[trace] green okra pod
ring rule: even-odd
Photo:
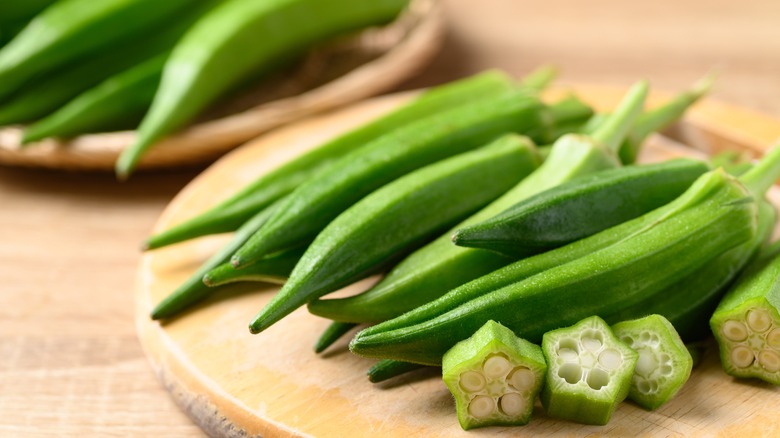
[[[661,315],[652,314],[642,318],[621,322],[611,326],[615,336],[638,353],[638,359],[632,376],[628,398],[647,409],[654,410],[673,398],[689,378],[693,365],[693,358],[671,323]]]
[[[741,183],[721,170],[715,170],[702,176],[680,197],[668,205],[633,220],[560,248],[515,263],[454,290],[428,305],[397,318],[360,331],[351,343],[351,350],[360,355],[385,359],[392,359],[436,365],[444,351],[489,319],[494,319],[530,341],[538,340],[545,331],[572,323],[586,316],[610,314],[664,292],[668,286],[683,278],[725,251],[755,237],[757,206]]]
[[[259,212],[236,231],[227,244],[210,258],[192,275],[154,308],[151,313],[151,318],[157,320],[170,318],[198,303],[215,293],[215,289],[209,287],[203,283],[203,276],[213,269],[228,261],[233,253],[252,235],[264,224],[272,213],[274,206],[272,205]]]
[[[421,168],[392,182],[373,192],[340,214],[320,232],[306,251],[283,287],[250,323],[250,331],[258,334],[297,308],[312,300],[366,277],[424,243],[429,238],[499,196],[536,168],[539,160],[530,146],[515,135],[501,137],[487,146]]]
[[[540,347],[518,337],[509,329],[494,321],[488,321],[470,337],[458,343],[445,353],[442,363],[442,372],[444,381],[455,399],[458,418],[462,429],[467,430],[478,427],[524,425],[530,421],[536,397],[541,390],[547,368],[545,358]]]
[[[131,173],[143,153],[164,136],[181,127],[221,95],[252,75],[267,70],[281,60],[306,50],[309,46],[335,36],[366,27],[383,24],[393,19],[407,6],[409,0],[376,0],[369,2],[358,0],[333,0],[326,2],[315,2],[303,0],[268,0],[259,2],[251,0],[227,0],[189,30],[175,48],[164,69],[159,89],[149,111],[139,127],[137,141],[123,152],[116,164],[117,174],[124,179]]]
[[[427,367],[425,365],[389,360],[381,360],[369,368],[367,373],[369,381],[372,383],[380,383],[403,374]]]
[[[539,100],[521,91],[479,101],[471,105],[441,112],[402,127],[383,136],[341,158],[338,162],[296,188],[281,204],[269,221],[234,256],[231,261],[237,267],[245,266],[275,252],[310,242],[327,224],[350,206],[374,190],[416,169],[462,152],[474,149],[504,134],[523,131],[545,123],[544,107]]]
[[[324,351],[335,342],[358,325],[354,323],[339,323],[335,324],[329,324],[325,331],[321,335],[315,343],[314,348],[315,353],[320,353]]]
[[[516,86],[507,75],[497,71],[488,71],[464,79],[432,88],[410,102],[387,114],[335,138],[256,179],[229,198],[205,212],[148,239],[145,246],[150,250],[203,235],[233,231],[258,211],[291,192],[302,183],[330,167],[343,156],[391,131],[432,114],[462,105],[470,104],[478,100],[491,98],[511,92]]]
[[[448,291],[469,281],[509,264],[512,260],[493,253],[456,247],[450,243],[451,231],[411,255],[390,271],[387,276],[367,292],[349,298],[334,300],[318,300],[309,304],[310,313],[340,321],[365,322],[377,322],[396,317],[416,307],[436,299]],[[605,142],[612,145],[619,144],[641,109],[647,89],[645,84],[639,84],[627,95],[623,106],[611,117],[621,122],[594,133],[594,137],[567,135],[556,142],[547,158],[540,168],[490,205],[461,223],[458,227],[482,221],[499,213],[519,201],[566,181],[601,170],[619,166],[615,150],[604,146]]]
[[[633,374],[639,355],[616,337],[605,322],[596,315],[584,319],[572,326],[547,332],[543,335],[542,348],[547,364],[547,370],[545,384],[540,397],[546,412],[550,417],[564,419],[580,423],[595,425],[607,424],[618,403],[625,399],[628,394]]]
[[[228,261],[211,270],[203,276],[203,282],[208,286],[218,286],[230,283],[245,281],[257,281],[275,283],[281,284],[285,283],[296,265],[299,261],[304,253],[306,248],[294,248],[265,258],[250,266],[244,269],[235,269]]]
[[[47,8],[33,19],[13,40],[0,51],[0,100],[5,99],[24,85],[68,64],[76,63],[112,46],[128,43],[150,29],[169,25],[166,21],[170,20],[174,15],[193,7],[193,2],[188,0],[102,0],[98,2],[90,0],[61,0]]]
[[[522,256],[561,246],[634,218],[670,202],[684,192],[695,180],[709,169],[705,163],[689,159],[679,159],[654,164],[616,168],[577,178],[519,202],[498,215],[483,221],[457,230],[451,239],[458,246],[487,249],[511,256]]]
[[[0,5],[0,25],[11,22],[17,22],[28,21],[52,4],[57,0],[4,0]]]
[[[159,83],[160,76],[167,54],[161,54],[109,78],[92,88],[79,95],[52,113],[24,129],[22,143],[29,143],[50,137],[67,138],[86,133],[99,132],[121,129],[132,128],[140,119],[150,104]]]

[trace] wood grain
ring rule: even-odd
[[[210,435],[235,437],[285,434],[323,436],[465,436],[456,421],[452,398],[441,380],[428,371],[428,379],[404,378],[383,387],[370,384],[364,374],[375,361],[357,357],[347,351],[347,339],[341,339],[333,350],[318,358],[311,347],[328,322],[309,314],[302,308],[257,336],[249,335],[246,324],[280,287],[258,283],[253,287],[217,293],[206,303],[162,325],[147,318],[153,307],[197,269],[223,243],[225,235],[197,239],[143,255],[139,267],[136,292],[138,337],[162,381],[189,415]],[[708,350],[706,358],[676,399],[656,411],[647,412],[630,403],[621,404],[609,424],[603,427],[589,427],[547,418],[538,405],[533,423],[523,428],[495,428],[467,434],[523,433],[535,435],[555,432],[569,434],[715,434],[737,423],[741,430],[761,431],[751,421],[756,415],[772,416],[778,389],[768,384],[744,384],[728,377],[721,371],[714,347]],[[174,199],[155,227],[159,232],[214,205],[238,187],[338,133],[364,122],[410,98],[407,93],[369,100],[334,113],[288,126],[239,148],[208,169]],[[718,139],[718,144],[706,144],[707,151],[729,147],[760,152],[768,146],[767,138],[743,146],[739,140],[762,136],[752,131],[754,124],[721,126],[720,120],[709,120],[706,115],[725,111],[728,119],[742,119],[744,111],[705,99],[692,108],[682,125],[699,139]],[[605,112],[614,108],[625,89],[575,87],[570,90],[551,90],[550,96],[574,92]],[[676,156],[703,154],[656,136],[640,157],[644,161],[656,161]],[[780,119],[765,119],[774,125],[770,138],[780,137]],[[339,293],[354,293],[365,288],[369,279]],[[780,421],[769,420],[759,427],[780,429]],[[656,94],[649,99],[653,104],[664,100]],[[707,134],[716,128],[720,135]]]
[[[0,436],[199,436],[203,433],[178,410],[149,367],[135,338],[132,286],[138,259],[138,246],[175,193],[196,175],[195,171],[141,174],[121,185],[108,176],[0,168],[0,344]],[[780,117],[780,57],[779,3],[773,0],[742,2],[700,0],[647,2],[555,0],[540,2],[525,0],[481,0],[443,0],[449,32],[443,49],[427,70],[402,86],[408,89],[434,84],[490,67],[499,67],[519,76],[546,61],[558,64],[566,82],[627,85],[640,77],[650,78],[654,87],[671,91],[681,90],[715,65],[723,70],[713,95],[719,100]],[[725,430],[721,436],[746,436],[738,430]],[[779,435],[780,431],[767,429],[763,436]],[[734,407],[741,410],[747,398]],[[764,417],[752,417],[760,425]],[[659,429],[669,423],[658,420]]]

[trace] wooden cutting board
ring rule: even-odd
[[[139,338],[159,379],[189,416],[212,436],[258,436],[301,435],[353,437],[360,436],[481,436],[489,434],[642,435],[673,435],[780,436],[780,419],[775,412],[780,403],[780,389],[758,382],[733,380],[721,371],[715,347],[709,348],[702,364],[694,370],[689,381],[676,398],[655,412],[648,412],[628,402],[622,403],[607,426],[586,426],[547,418],[538,402],[532,422],[526,427],[481,429],[464,433],[457,423],[453,401],[435,369],[423,370],[377,386],[368,382],[364,373],[375,361],[354,356],[348,351],[346,338],[318,357],[311,347],[328,322],[301,309],[260,335],[250,335],[246,327],[250,319],[279,288],[272,285],[241,287],[216,295],[213,299],[178,318],[162,325],[147,318],[150,310],[212,254],[227,237],[214,235],[144,254],[140,263],[136,288],[136,321]],[[337,112],[303,121],[273,132],[229,154],[198,177],[173,200],[154,228],[157,232],[209,208],[258,175],[273,168],[334,135],[379,115],[411,97],[409,93],[370,100]],[[681,155],[700,155],[732,147],[758,154],[780,136],[780,121],[758,114],[705,99],[670,133],[698,147],[697,151],[658,136],[649,141],[641,159],[648,162]],[[576,93],[602,110],[612,108],[624,90],[579,86]],[[352,293],[368,286],[369,279],[342,293]],[[657,104],[667,96],[653,94],[649,104]],[[559,96],[569,91],[559,88],[549,94]],[[771,198],[780,206],[780,197],[775,190]]]

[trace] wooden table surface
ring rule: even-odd
[[[153,374],[134,335],[132,291],[139,244],[169,200],[198,172],[190,170],[139,175],[126,183],[116,183],[110,175],[80,174],[0,168],[0,373],[0,436],[197,436],[202,433],[178,410]],[[722,71],[714,96],[722,100],[780,116],[780,2],[769,0],[742,2],[715,0],[641,2],[557,0],[538,2],[514,0],[444,0],[451,29],[444,50],[427,70],[403,88],[425,86],[490,67],[501,67],[519,76],[541,63],[555,62],[562,69],[561,81],[626,85],[641,77],[649,78],[656,87],[673,91],[681,89],[714,66]]]

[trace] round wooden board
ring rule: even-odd
[[[159,142],[139,163],[139,168],[178,167],[211,161],[239,145],[273,128],[310,115],[342,106],[386,91],[419,71],[437,51],[443,41],[445,24],[440,0],[414,0],[406,11],[394,22],[381,28],[369,29],[354,36],[336,41],[315,50],[295,68],[264,79],[262,83],[210,109],[193,125]],[[82,135],[66,141],[47,139],[25,147],[21,145],[22,127],[0,127],[0,164],[5,165],[80,170],[113,170],[115,162],[121,151],[135,140],[135,131],[125,131]]]
[[[607,426],[596,427],[549,419],[537,403],[532,422],[523,428],[492,428],[463,432],[458,425],[451,396],[434,368],[414,373],[384,384],[372,385],[364,374],[373,361],[349,354],[346,338],[318,357],[311,347],[328,322],[301,309],[260,335],[250,335],[246,324],[279,288],[273,285],[234,289],[164,325],[148,319],[150,309],[196,269],[226,238],[214,235],[142,255],[136,284],[137,328],[142,345],[160,379],[182,408],[211,436],[271,436],[286,435],[339,436],[480,436],[490,434],[641,435],[722,435],[743,436],[780,434],[780,420],[775,413],[779,390],[761,382],[736,381],[722,373],[714,347],[709,349],[702,364],[694,372],[679,396],[655,412],[647,412],[630,403],[622,403]],[[163,214],[155,228],[158,232],[217,203],[248,181],[330,137],[390,109],[411,97],[410,93],[379,98],[282,128],[234,151],[209,168],[178,195]],[[780,122],[720,103],[705,100],[696,106],[677,130],[695,138],[698,146],[712,151],[729,147],[759,151],[780,135]],[[656,135],[643,152],[642,161],[654,161],[674,156],[704,154]],[[610,109],[624,90],[576,86],[578,93],[599,108]],[[366,287],[371,278],[343,293]],[[777,190],[770,195],[780,205]],[[558,89],[549,94],[558,96],[566,90]],[[652,101],[659,102],[663,96],[654,95]]]

